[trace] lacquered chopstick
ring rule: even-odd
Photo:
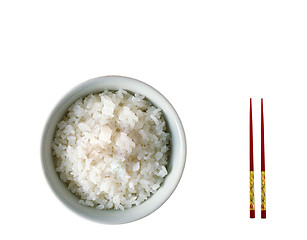
[[[264,140],[264,125],[263,106],[263,99],[261,99],[261,218],[266,218],[266,194],[265,175],[265,157]]]
[[[253,133],[252,114],[252,100],[250,97],[250,123],[249,121],[250,129],[249,127],[250,133],[249,131],[250,135],[250,218],[255,218],[255,209],[254,190],[254,171],[253,152]]]

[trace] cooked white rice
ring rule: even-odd
[[[63,120],[58,123],[52,146],[56,169],[62,181],[68,185],[68,189],[80,198],[80,203],[100,209],[119,209],[123,210],[139,204],[146,200],[149,196],[157,191],[167,174],[166,168],[168,156],[170,134],[168,133],[161,109],[154,106],[145,97],[138,94],[133,95],[123,90],[114,92],[108,91],[98,94],[92,94],[78,100],[70,106]]]

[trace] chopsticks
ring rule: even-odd
[[[265,176],[265,158],[264,141],[264,125],[263,106],[263,99],[261,99],[261,218],[266,218],[266,195]]]
[[[261,218],[264,219],[266,218],[266,195],[265,176],[265,160],[264,139],[264,126],[263,105],[263,98],[261,98]],[[249,130],[250,140],[249,138],[250,148],[250,201],[250,218],[255,218],[255,209],[254,188],[254,167],[253,146],[253,131],[252,110],[252,100],[250,97],[250,113]]]
[[[252,114],[252,100],[250,97],[250,123],[249,121],[250,126],[249,130],[250,130],[250,167],[250,218],[255,218],[255,209],[254,190],[254,172],[253,153],[253,133]]]

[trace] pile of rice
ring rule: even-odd
[[[113,92],[108,90],[98,94],[92,94],[78,100],[70,106],[66,115],[58,124],[52,144],[52,150],[55,160],[56,169],[62,181],[66,183],[69,190],[80,198],[80,203],[89,206],[99,209],[126,209],[141,203],[158,190],[167,173],[166,165],[167,165],[170,135],[167,131],[166,124],[161,109],[157,108],[143,96],[136,94],[132,95],[124,90]]]

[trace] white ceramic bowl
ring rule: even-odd
[[[41,147],[41,155],[43,168],[47,181],[54,192],[65,205],[78,214],[95,221],[110,224],[116,224],[125,223],[137,220],[146,216],[153,212],[157,209],[168,199],[175,189],[181,178],[184,169],[186,156],[186,140],[182,124],[175,110],[165,97],[152,87],[140,81],[130,78],[119,76],[106,76],[89,80],[81,84],[74,88],[63,97],[52,112],[47,122],[43,133]],[[51,151],[51,143],[53,139],[57,123],[61,120],[70,105],[75,102],[78,98],[83,97],[91,93],[101,92],[107,90],[113,90],[124,89],[134,93],[142,94],[156,106],[162,109],[166,121],[171,135],[171,142],[169,162],[167,167],[168,173],[163,183],[157,192],[141,204],[126,210],[99,210],[95,208],[84,206],[78,203],[79,198],[69,191],[65,184],[61,180],[56,172]]]

